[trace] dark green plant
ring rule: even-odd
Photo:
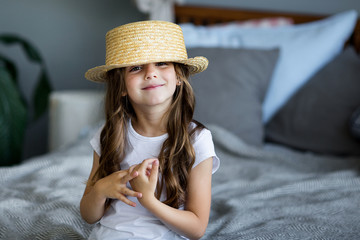
[[[17,75],[17,67],[11,60],[0,53],[0,166],[7,166],[16,164],[21,161],[23,145],[24,141],[25,131],[29,123],[36,120],[45,113],[48,107],[48,103],[49,95],[52,89],[48,76],[45,65],[38,51],[27,41],[20,37],[13,35],[0,35],[0,43],[7,45],[17,44],[21,46],[25,54],[30,61],[40,64],[40,73],[36,83],[36,87],[32,95],[32,104],[33,108],[31,108],[29,103],[27,103],[18,83]],[[32,113],[30,113],[30,109],[34,109]]]

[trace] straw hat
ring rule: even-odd
[[[157,62],[175,62],[184,64],[189,66],[190,72],[193,74],[204,71],[208,65],[208,60],[204,57],[188,58],[185,45],[182,31],[179,25],[170,22],[162,21],[143,21],[126,24],[108,31],[106,35],[106,60],[105,65],[99,66],[88,70],[85,74],[85,78],[92,81],[101,82],[106,81],[106,72],[112,69],[129,66],[140,65]]]

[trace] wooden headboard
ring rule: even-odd
[[[323,18],[328,17],[328,15],[317,15],[303,14],[289,13],[279,12],[259,11],[251,10],[233,9],[210,7],[195,6],[191,6],[175,5],[175,18],[177,23],[185,23],[190,22],[196,25],[209,25],[234,21],[242,21],[252,19],[256,19],[276,17],[282,17],[291,18],[295,24],[304,23],[319,20]],[[358,19],[356,26],[352,35],[347,44],[353,45],[357,52],[360,54],[360,19]]]

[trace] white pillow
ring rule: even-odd
[[[354,10],[349,10],[318,21],[309,23],[275,28],[244,28],[240,26],[232,25],[208,27],[200,26],[195,26],[191,24],[181,24],[184,35],[185,43],[187,47],[202,47],[251,48],[270,49],[276,47],[280,48],[280,55],[263,104],[263,123],[268,122],[273,115],[285,104],[287,100],[317,72],[321,68],[335,57],[343,48],[345,42],[350,36],[354,28],[357,18],[357,12]]]
[[[218,26],[233,25],[240,27],[249,28],[255,28],[253,27],[260,28],[271,28],[289,25],[293,25],[294,23],[293,19],[284,17],[272,17],[268,18],[255,19],[240,21],[236,21],[225,23],[219,23]]]

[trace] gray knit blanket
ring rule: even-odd
[[[212,206],[209,224],[204,239],[287,239],[360,239],[360,179],[359,175],[360,157],[346,157],[323,156],[291,150],[281,146],[268,144],[262,149],[246,145],[243,141],[220,127],[208,126],[212,132],[217,154],[221,161],[220,169],[213,175]],[[86,239],[92,228],[81,219],[79,211],[79,203],[92,165],[92,152],[87,137],[72,145],[57,152],[30,159],[18,166],[0,169],[0,239]]]

